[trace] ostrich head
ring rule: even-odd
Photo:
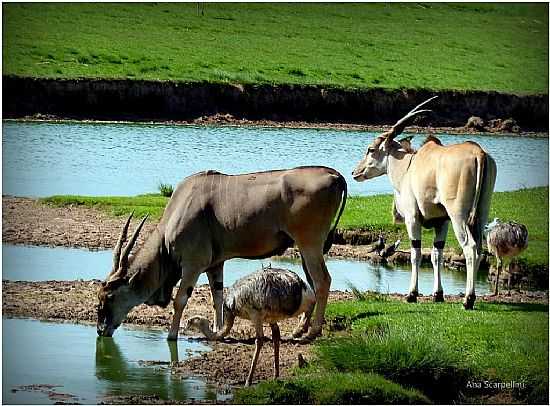
[[[190,332],[200,332],[204,335],[209,339],[213,339],[216,335],[212,329],[209,320],[204,317],[200,316],[193,316],[185,321],[183,325],[183,330],[185,333]]]
[[[490,223],[485,226],[485,232],[489,232],[490,231],[496,226],[500,223],[500,222],[499,218],[494,218],[494,220]]]

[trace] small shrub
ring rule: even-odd
[[[171,197],[173,193],[173,186],[169,184],[165,184],[161,182],[160,181],[158,188],[160,192],[161,195],[167,197]]]

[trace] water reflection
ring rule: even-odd
[[[178,379],[171,374],[169,362],[188,358],[210,349],[203,344],[181,338],[175,343],[167,343],[165,334],[161,331],[132,328],[121,326],[115,338],[98,338],[94,326],[44,322],[33,320],[3,318],[2,334],[2,366],[4,373],[2,377],[2,395],[4,404],[36,404],[53,403],[61,397],[69,397],[79,403],[93,404],[102,401],[108,401],[114,396],[157,396],[163,399],[184,400],[216,400],[217,394],[215,389],[199,379]]]
[[[107,397],[115,395],[126,395],[130,393],[138,393],[145,396],[152,395],[165,399],[183,400],[190,399],[216,400],[216,391],[206,387],[203,381],[190,379],[182,380],[171,374],[168,362],[161,362],[149,366],[142,362],[129,361],[123,354],[115,338],[98,337],[96,340],[95,375],[104,386],[106,390]],[[178,361],[178,342],[166,343],[167,356],[173,361]]]

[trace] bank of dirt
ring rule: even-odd
[[[95,323],[97,315],[97,291],[100,284],[99,280],[81,281],[46,281],[42,282],[2,281],[2,304],[4,317],[27,317],[43,320],[84,323]],[[195,376],[203,376],[209,382],[223,387],[243,384],[253,355],[255,334],[250,322],[238,319],[229,337],[225,342],[206,342],[214,350],[184,361],[172,362],[170,366],[172,373],[180,377]],[[136,306],[129,314],[124,323],[168,330],[173,312],[172,303],[165,309],[155,306],[143,305]],[[298,366],[298,354],[302,354],[306,361],[312,358],[311,344],[303,344],[289,339],[282,342],[280,351],[281,376],[289,376],[293,367]],[[184,312],[182,320],[195,315],[201,315],[213,321],[213,311],[209,288],[206,284],[196,288]],[[480,296],[477,301],[513,303],[548,303],[548,292],[514,292],[509,296]],[[262,351],[255,376],[257,380],[270,379],[272,375],[272,358],[273,350],[269,341]],[[281,335],[288,337],[296,324],[297,318],[280,322]],[[329,302],[352,299],[352,293],[335,291],[330,293]],[[446,301],[462,301],[462,297],[455,295],[445,295]],[[431,296],[419,296],[419,302],[431,301]],[[392,294],[391,298],[404,300],[404,295]],[[267,338],[271,335],[269,328],[264,328]],[[325,327],[326,333],[329,333],[330,327]],[[130,403],[135,403],[129,399],[125,399]]]
[[[36,199],[20,197],[3,196],[2,207],[3,242],[12,244],[95,249],[112,249],[116,244],[124,219],[110,216],[100,210],[82,205],[70,205],[59,207],[42,203]],[[340,244],[334,244],[328,255],[332,257],[373,260],[377,260],[378,254],[368,252],[368,246],[356,244],[368,244],[378,238],[378,233],[359,232],[338,232],[337,239]],[[140,246],[148,235],[153,231],[157,224],[153,219],[145,223],[144,230],[139,235],[137,245]],[[294,247],[285,252],[286,257],[299,257],[299,253]],[[401,258],[399,253],[393,257],[397,260]],[[425,252],[427,261],[429,253]]]
[[[494,92],[470,91],[433,91],[418,89],[401,90],[328,88],[319,86],[230,84],[224,83],[186,83],[162,81],[89,79],[54,79],[11,76],[3,76],[3,114],[5,118],[21,118],[38,114],[83,120],[176,121],[194,121],[206,117],[229,114],[237,120],[256,121],[326,123],[345,123],[379,125],[393,123],[414,106],[436,94],[440,96],[432,107],[435,112],[421,124],[439,127],[463,127],[471,116],[478,116],[485,120],[513,118],[523,130],[548,132],[548,95],[519,95]]]

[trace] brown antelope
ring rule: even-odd
[[[168,337],[172,340],[177,338],[182,314],[199,276],[204,271],[208,275],[215,311],[215,327],[220,330],[223,325],[223,262],[234,257],[257,259],[281,254],[295,242],[302,256],[302,263],[308,282],[315,292],[316,302],[315,316],[307,338],[313,338],[321,334],[323,320],[331,279],[322,256],[330,248],[334,231],[345,206],[347,195],[347,187],[344,177],[333,169],[324,167],[300,167],[295,169],[253,173],[240,175],[227,175],[213,171],[202,172],[187,178],[177,186],[156,229],[147,239],[143,247],[129,261],[128,257],[143,223],[144,219],[121,254],[130,219],[126,222],[114,251],[113,269],[98,291],[99,302],[97,330],[99,335],[110,337],[133,307],[142,303],[167,306],[171,298],[172,290],[181,277],[181,281],[174,302],[174,314]],[[299,336],[307,331],[309,324],[304,316],[294,335]],[[331,224],[337,212],[337,218],[331,230]]]
[[[352,174],[356,181],[362,181],[387,174],[394,189],[394,211],[397,217],[403,217],[411,244],[412,275],[407,300],[415,303],[418,293],[418,275],[421,259],[421,227],[434,228],[435,235],[431,257],[434,270],[434,301],[443,301],[443,291],[440,274],[443,262],[443,250],[450,221],[466,259],[467,272],[466,293],[464,303],[465,309],[472,309],[475,301],[475,281],[480,259],[484,227],[487,221],[496,175],[496,164],[492,157],[477,144],[469,141],[455,145],[443,146],[437,138],[429,136],[424,144],[416,152],[412,149],[408,138],[399,142],[394,139],[416,115],[431,111],[419,109],[436,97],[432,97],[416,107],[403,117],[388,131],[377,137],[368,148],[364,157],[358,164]]]

